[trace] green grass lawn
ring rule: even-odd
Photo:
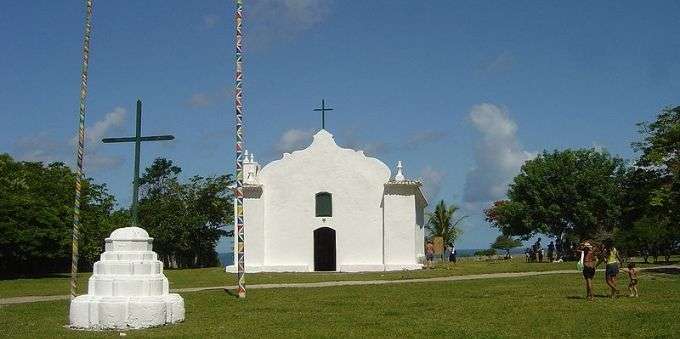
[[[539,271],[566,270],[575,269],[576,264],[572,262],[560,263],[527,263],[520,257],[513,260],[483,261],[468,260],[455,263],[439,263],[435,269],[412,271],[353,273],[269,273],[247,274],[246,280],[248,284],[286,283],[356,280],[387,280],[423,278],[462,275],[490,273]],[[37,279],[24,279],[0,280],[0,298],[26,296],[65,295],[69,293],[69,274],[60,274]],[[235,275],[226,273],[223,268],[207,268],[205,269],[175,270],[166,270],[165,273],[169,280],[171,288],[203,287],[235,285]],[[79,276],[79,294],[85,294],[87,289],[87,280],[91,274],[82,272]],[[652,265],[641,264],[641,267]]]
[[[677,320],[680,302],[680,275],[644,272],[640,280],[641,297],[637,299],[625,297],[614,300],[605,297],[605,286],[601,272],[596,275],[596,300],[588,303],[584,298],[583,278],[578,274],[568,274],[487,280],[321,288],[250,290],[247,300],[239,300],[221,291],[211,291],[183,294],[186,305],[186,321],[180,324],[152,329],[127,332],[128,337],[288,337],[292,336],[335,337],[401,336],[550,337],[621,337],[654,336],[679,337],[680,324]],[[92,332],[74,331],[64,328],[68,315],[68,301],[12,305],[0,307],[0,337],[117,337],[119,332]],[[621,282],[623,288],[628,281],[624,277]]]

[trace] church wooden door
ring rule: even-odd
[[[336,237],[335,230],[327,227],[322,227],[314,230],[314,267],[315,271],[336,271]]]

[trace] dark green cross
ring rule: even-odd
[[[325,101],[326,100],[322,99],[321,108],[314,109],[314,111],[318,111],[322,112],[322,129],[325,129],[325,112],[327,111],[331,111],[334,109],[330,108],[326,108],[325,105]]]
[[[142,104],[141,100],[137,100],[136,113],[136,131],[134,137],[110,138],[101,139],[103,143],[116,143],[135,142],[134,163],[133,192],[132,207],[132,218],[133,226],[138,226],[138,200],[139,180],[140,150],[141,142],[146,141],[157,141],[172,140],[175,138],[173,135],[141,136],[141,122]]]

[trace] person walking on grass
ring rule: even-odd
[[[455,246],[456,245],[452,244],[450,246],[449,262],[457,263],[457,259],[456,255],[457,255]]]
[[[606,268],[605,276],[607,285],[610,287],[610,298],[615,299],[618,293],[617,282],[617,278],[619,271],[619,267],[621,260],[617,249],[613,246],[613,242],[610,240],[605,241]]]
[[[638,274],[639,272],[634,262],[629,262],[627,267],[629,268],[623,270],[628,273],[629,281],[628,289],[630,293],[628,297],[639,297],[638,287]]]
[[[428,241],[425,247],[426,264],[426,268],[433,268],[434,252],[434,246],[432,242]]]
[[[580,251],[582,251],[580,265],[582,265],[582,273],[586,283],[587,301],[594,301],[593,284],[593,280],[595,275],[597,263],[597,259],[594,248],[590,242],[586,241],[580,247]]]
[[[553,262],[555,258],[554,259],[555,246],[553,242],[554,241],[551,241],[548,246],[548,250],[547,255],[548,253],[548,258],[549,262]]]

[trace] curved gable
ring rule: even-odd
[[[357,151],[338,146],[332,134],[324,129],[314,135],[312,144],[304,149],[288,153],[284,153],[282,158],[268,164],[261,170],[259,177],[264,185],[273,184],[270,179],[295,176],[303,174],[308,176],[308,180],[320,179],[331,173],[352,175],[367,179],[366,184],[382,185],[389,180],[391,173],[389,167],[379,160],[365,155],[363,151]]]

